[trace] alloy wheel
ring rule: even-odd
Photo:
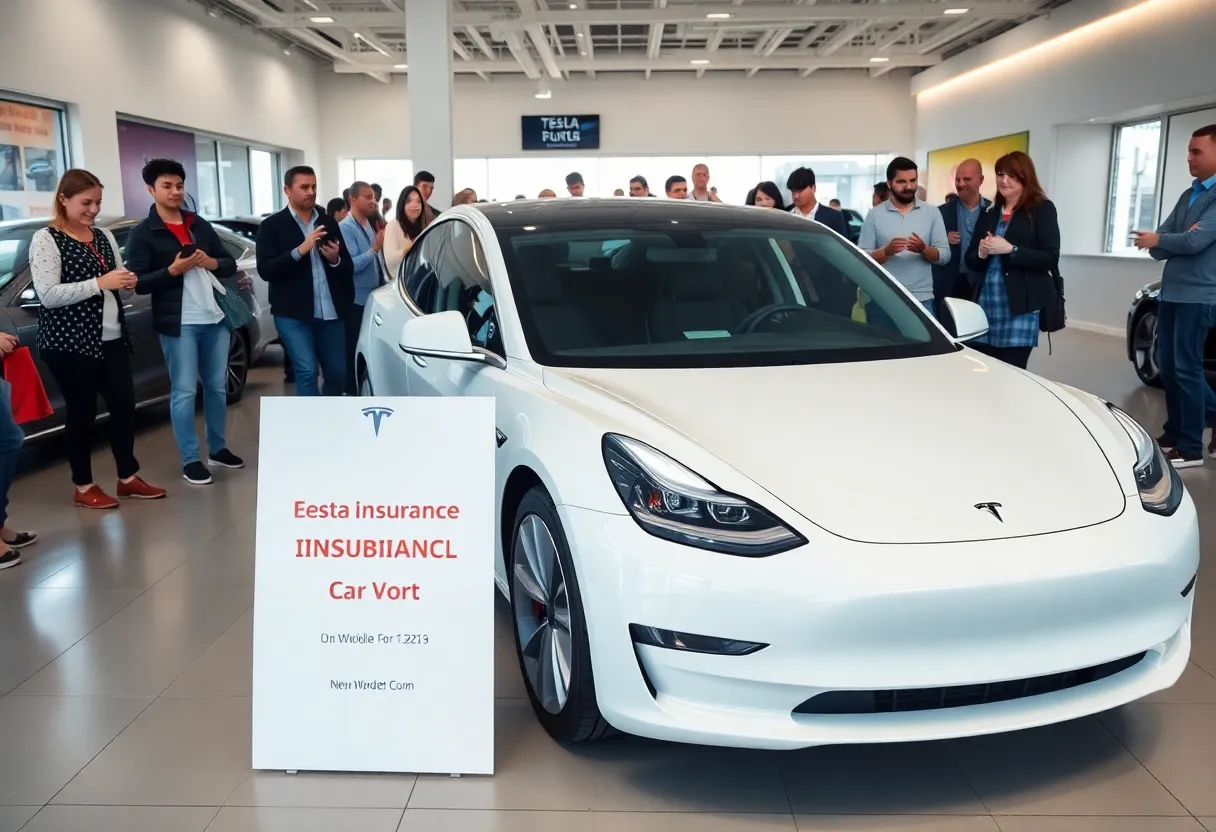
[[[1141,379],[1148,381],[1156,378],[1160,375],[1157,361],[1157,342],[1156,338],[1157,322],[1157,317],[1155,313],[1150,311],[1143,314],[1137,322],[1133,332],[1132,347],[1136,370]]]
[[[230,401],[239,398],[244,388],[248,370],[248,353],[244,339],[238,332],[231,333],[226,375],[226,392]]]
[[[533,692],[544,709],[551,714],[561,714],[569,695],[572,658],[571,617],[566,581],[552,533],[544,521],[535,514],[529,514],[521,522],[516,533],[512,592],[515,626],[526,675]]]

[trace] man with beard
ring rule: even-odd
[[[887,184],[890,190],[890,199],[872,209],[862,225],[858,246],[865,250],[914,296],[931,315],[935,314],[934,297],[933,265],[947,265],[951,257],[949,241],[941,213],[937,208],[917,199],[918,172],[916,163],[909,158],[897,157],[888,165]]]
[[[343,321],[354,300],[353,264],[337,221],[316,209],[316,176],[311,167],[301,166],[290,168],[283,179],[288,206],[260,223],[256,244],[258,275],[269,283],[271,311],[278,331],[293,364],[297,396],[342,396],[346,387],[346,331]],[[317,385],[318,369],[325,383],[321,391]]]

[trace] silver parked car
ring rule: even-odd
[[[39,316],[42,308],[33,284],[28,255],[32,235],[48,223],[45,219],[0,222],[0,330],[18,336],[21,346],[29,346],[55,412],[50,417],[24,426],[28,437],[32,438],[59,431],[63,426],[63,400],[51,374],[39,359],[36,343]],[[125,317],[133,345],[132,366],[137,406],[146,406],[167,399],[170,391],[169,377],[158,338],[153,328],[151,296],[132,293],[124,296]],[[242,296],[254,312],[254,319],[248,327],[231,334],[227,379],[227,394],[230,403],[240,399],[245,388],[249,368],[264,352],[268,344],[276,335],[267,303],[261,303],[253,293],[242,291]],[[252,243],[222,228],[216,228],[221,241],[237,261],[238,270],[254,278],[254,286],[265,286],[265,281],[257,279],[255,257]],[[111,231],[123,255],[130,232],[143,218],[104,218],[98,218],[98,225]],[[268,332],[264,323],[268,319],[271,324]]]

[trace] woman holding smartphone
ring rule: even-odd
[[[971,274],[980,276],[975,297],[987,316],[989,327],[987,334],[969,343],[972,348],[1025,370],[1033,349],[1039,344],[1040,312],[1055,301],[1055,285],[1052,275],[1058,268],[1061,237],[1056,208],[1046,195],[1038,179],[1034,163],[1025,152],[1015,151],[999,158],[994,167],[998,192],[993,204],[978,220],[965,259]]]
[[[65,172],[54,195],[52,223],[32,236],[29,255],[34,286],[42,306],[39,318],[38,347],[41,358],[50,370],[63,395],[66,409],[66,443],[74,486],[74,504],[91,509],[116,509],[118,501],[94,482],[91,467],[91,433],[96,418],[98,394],[104,399],[110,415],[110,443],[117,467],[117,496],[144,499],[164,498],[166,491],[148,484],[138,476],[139,465],[134,455],[135,397],[131,366],[131,344],[118,292],[134,289],[138,278],[124,268],[116,241],[109,232],[94,226],[102,204],[102,183],[89,171],[74,169]]]
[[[127,245],[127,264],[138,277],[137,293],[151,295],[153,324],[161,345],[171,382],[170,408],[173,431],[182,461],[183,478],[192,485],[208,485],[213,481],[208,467],[240,469],[245,462],[228,448],[225,436],[227,399],[226,378],[231,336],[215,294],[215,284],[223,279],[225,289],[237,289],[237,264],[208,221],[182,207],[186,195],[184,166],[174,159],[151,159],[141,173],[154,202],[147,217],[132,230]],[[195,426],[196,397],[201,386],[208,455],[203,456]],[[243,276],[244,288],[249,288],[250,280]]]

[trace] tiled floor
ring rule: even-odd
[[[336,832],[565,832],[736,832],[790,830],[825,832],[1191,832],[1216,827],[1216,580],[1208,569],[1199,578],[1193,664],[1176,688],[1116,712],[1035,731],[955,742],[871,747],[830,747],[783,754],[695,748],[622,738],[589,747],[558,747],[540,731],[524,698],[504,615],[497,652],[497,776],[489,778],[283,774],[250,772],[251,619],[256,468],[219,474],[216,486],[186,492],[164,414],[151,415],[137,445],[148,478],[171,487],[171,499],[102,515],[71,509],[67,473],[54,447],[38,450],[14,490],[13,522],[43,535],[22,566],[0,574],[0,777],[0,832]],[[1160,393],[1138,387],[1117,339],[1072,331],[1055,338],[1055,355],[1036,357],[1038,371],[1113,399],[1155,428],[1161,419]],[[255,461],[258,396],[281,391],[277,368],[255,370],[249,398],[230,412],[230,444]],[[1205,551],[1216,547],[1216,463],[1183,474],[1204,517]],[[98,472],[112,471],[112,462],[99,451]]]

